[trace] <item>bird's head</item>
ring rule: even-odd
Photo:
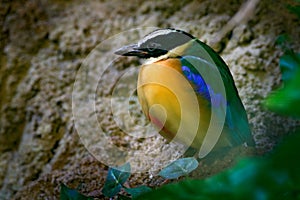
[[[152,32],[148,34],[137,43],[122,47],[115,52],[117,55],[130,56],[136,56],[140,58],[157,58],[161,56],[165,55],[169,53],[173,50],[186,44],[194,38],[194,37],[187,33],[183,31],[169,28],[170,29],[159,29]]]

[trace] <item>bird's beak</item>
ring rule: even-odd
[[[116,51],[114,53],[118,55],[127,56],[136,56],[142,58],[147,57],[148,53],[148,52],[138,48],[137,44],[134,44],[130,45],[122,47]]]

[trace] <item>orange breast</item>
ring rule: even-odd
[[[182,73],[180,60],[174,58],[143,65],[140,70],[138,81],[138,97],[143,111],[153,124],[157,126],[161,135],[170,140],[174,139],[189,146],[200,147],[208,126],[210,117],[210,110],[207,101],[197,95],[191,85]]]

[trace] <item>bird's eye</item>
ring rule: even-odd
[[[147,45],[147,49],[150,51],[154,51],[154,50],[159,48],[161,45],[157,43],[153,42],[151,42],[151,43]]]

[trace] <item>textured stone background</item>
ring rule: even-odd
[[[158,2],[150,1],[139,2],[134,0],[124,1],[74,1],[44,0],[10,1],[2,0],[0,6],[0,23],[1,27],[0,44],[0,154],[0,199],[57,199],[59,195],[59,186],[62,182],[90,196],[102,197],[100,192],[108,168],[92,157],[82,144],[75,129],[72,114],[72,91],[76,73],[83,61],[97,44],[111,36],[134,27],[150,26],[159,27],[173,27],[185,30],[209,44],[213,37],[238,10],[243,1],[236,0],[224,1],[211,0],[195,1],[188,0],[180,1],[163,0]],[[261,152],[267,152],[286,134],[295,128],[299,123],[264,110],[261,103],[268,93],[280,84],[280,73],[278,62],[281,50],[275,47],[275,38],[286,31],[293,38],[296,50],[300,49],[299,39],[300,25],[299,21],[285,9],[285,2],[264,0],[259,3],[253,19],[246,24],[240,24],[223,40],[221,55],[230,67],[248,114],[257,146]],[[98,102],[97,116],[104,130],[110,133],[114,141],[121,147],[129,146],[155,155],[163,151],[168,152],[168,148],[158,146],[165,141],[159,136],[143,141],[126,136],[116,125],[108,111]],[[108,73],[107,80],[102,80],[106,87],[99,86],[97,94],[103,97],[109,96],[115,80],[124,70],[139,65],[136,59],[121,59],[117,66]],[[132,186],[143,184],[153,186],[161,184],[163,180],[152,173],[133,174],[128,184]],[[89,61],[96,66],[108,57],[104,57]],[[120,43],[126,42],[129,38],[120,37]],[[109,49],[113,49],[120,44],[114,43]],[[141,152],[140,158],[142,163],[146,163]],[[133,106],[137,105],[135,100]]]

